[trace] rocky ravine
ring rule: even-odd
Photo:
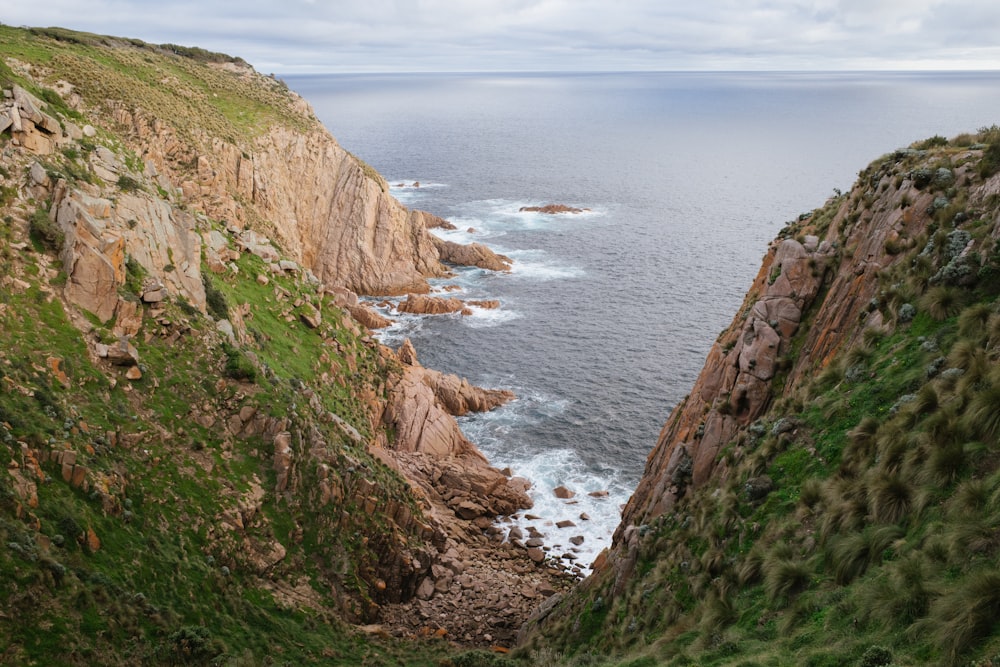
[[[690,394],[673,410],[647,460],[645,471],[626,508],[608,557],[599,559],[598,571],[610,570],[618,583],[631,577],[641,526],[668,512],[691,489],[724,482],[730,471],[720,451],[780,399],[791,396],[825,368],[837,353],[859,341],[870,328],[882,333],[890,329],[877,305],[885,290],[879,275],[901,258],[900,248],[910,248],[925,233],[938,210],[949,202],[942,194],[956,183],[971,184],[964,202],[971,209],[986,208],[1000,190],[1000,174],[982,181],[974,175],[983,150],[974,148],[950,154],[948,165],[931,168],[921,163],[922,152],[903,148],[866,169],[851,192],[832,199],[821,209],[797,222],[820,230],[823,234],[792,238],[785,234],[773,241],[735,319],[714,343]],[[970,272],[978,270],[973,244],[961,231],[953,233],[962,243],[951,263]],[[792,340],[795,335],[799,349],[790,356]],[[799,331],[808,316],[808,329]],[[781,385],[773,383],[780,374]]]
[[[391,294],[427,292],[426,277],[448,274],[442,259],[506,271],[510,262],[481,246],[463,247],[435,241],[425,229],[426,214],[405,209],[389,195],[381,177],[340,148],[296,95],[288,109],[306,129],[274,126],[243,144],[195,132],[179,132],[168,119],[153,115],[136,99],[90,101],[74,92],[74,82],[61,81],[62,93],[91,122],[81,128],[20,87],[12,89],[0,111],[0,124],[11,142],[3,163],[10,173],[24,173],[17,201],[48,201],[50,227],[66,238],[58,240],[67,280],[61,294],[67,303],[113,325],[124,354],[121,363],[140,379],[138,340],[144,311],[167,299],[181,299],[204,314],[207,306],[202,267],[223,276],[233,275],[241,252],[259,256],[267,270],[255,278],[263,286],[274,276],[291,276],[316,285],[316,293],[350,309],[357,308],[356,294]],[[462,434],[452,416],[471,410],[488,410],[513,397],[509,392],[477,389],[463,380],[421,367],[408,344],[392,362],[402,370],[390,378],[385,401],[370,396],[371,421],[378,429],[367,450],[409,480],[427,525],[414,520],[398,503],[388,511],[399,530],[429,538],[432,550],[410,552],[403,536],[377,545],[381,560],[366,578],[391,630],[400,634],[433,632],[478,645],[510,645],[520,623],[540,600],[569,584],[570,579],[522,546],[504,545],[505,533],[492,525],[494,517],[530,508],[526,480],[510,479],[494,468]],[[282,544],[253,539],[250,521],[261,522],[260,508],[269,493],[300,492],[300,465],[328,466],[323,439],[315,430],[296,431],[286,420],[266,419],[256,412],[240,410],[232,416],[195,415],[207,425],[230,424],[239,437],[262,437],[274,443],[275,490],[259,487],[240,502],[244,510],[226,525],[243,541],[248,566],[266,573],[286,556]],[[81,139],[98,137],[97,146],[84,153],[86,178],[69,178],[45,166],[53,154],[77,152]],[[254,317],[253,305],[245,304],[218,323],[220,335],[238,343],[249,339],[244,323]],[[344,488],[334,482],[320,489],[323,504],[351,494],[366,508],[374,488]],[[140,266],[145,277],[139,304],[121,292],[132,271],[130,262]],[[313,329],[322,323],[322,303],[295,303],[300,319]],[[19,62],[21,73],[41,85],[45,72]],[[100,137],[121,137],[127,150],[111,149]],[[258,74],[239,67],[236,75],[253,79]],[[341,429],[355,440],[360,435],[345,423]],[[82,316],[76,320],[86,331],[90,326]]]

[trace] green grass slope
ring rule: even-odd
[[[141,301],[145,269],[129,256],[117,296],[135,308],[137,367],[117,366],[97,351],[119,344],[118,323],[81,310],[62,298],[67,276],[58,256],[66,238],[48,211],[55,187],[109,200],[139,192],[184,211],[180,195],[149,174],[126,140],[104,128],[93,136],[63,141],[51,155],[32,156],[5,131],[0,139],[0,665],[234,664],[432,665],[453,651],[444,641],[403,643],[358,632],[355,625],[375,618],[380,607],[414,588],[432,536],[408,483],[369,454],[365,446],[384,430],[379,419],[387,378],[399,368],[305,272],[271,270],[255,254],[239,254],[221,222],[196,215],[199,233],[218,232],[240,256],[222,273],[201,267],[208,308],[203,313],[177,293],[153,304]],[[45,102],[44,111],[64,125],[84,126],[106,112],[101,96],[126,92],[173,119],[180,134],[228,136],[240,142],[273,123],[310,123],[308,117],[290,111],[296,100],[277,82],[263,83],[237,60],[201,51],[49,29],[28,31],[0,26],[0,88],[20,85]],[[108,151],[124,166],[117,182],[104,181],[95,172],[92,154]],[[55,89],[63,73],[72,73],[82,100],[64,100]],[[222,318],[234,322],[235,340],[218,331]],[[287,445],[291,456],[282,459],[278,444]],[[145,220],[129,222],[142,232]]]
[[[818,298],[782,362],[784,376],[775,381],[772,406],[765,417],[749,425],[722,451],[727,474],[687,495],[672,510],[639,529],[640,537],[632,578],[618,582],[612,567],[560,603],[525,649],[551,651],[553,662],[574,665],[862,665],[1000,665],[1000,244],[1000,201],[994,176],[1000,167],[1000,130],[994,127],[949,141],[937,137],[885,157],[862,172],[855,188],[786,228],[784,237],[827,236],[833,222],[840,224],[838,262],[851,269],[852,228],[877,208],[902,207],[902,220],[915,223],[919,233],[886,241],[888,261],[863,318],[878,312],[884,325],[865,328],[861,320],[837,335],[845,342],[831,359],[809,358],[805,342],[820,337],[810,327],[824,299]],[[899,194],[904,188],[932,202],[925,210],[910,210],[917,198]],[[952,179],[952,170],[964,165],[964,177]],[[785,384],[792,369],[808,370]]]

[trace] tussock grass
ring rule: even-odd
[[[930,314],[935,320],[942,321],[956,315],[961,311],[963,301],[962,293],[958,288],[946,286],[937,286],[929,289],[919,300],[920,307]]]
[[[946,663],[952,665],[960,664],[962,658],[977,645],[993,633],[1000,621],[1000,572],[992,569],[973,572],[961,585],[943,594],[931,604],[928,622],[921,624],[932,632],[943,648]]]

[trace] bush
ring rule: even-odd
[[[868,648],[864,653],[859,664],[862,667],[883,667],[892,663],[893,657],[892,651],[883,646],[873,645]]]
[[[228,303],[224,293],[217,289],[211,279],[207,274],[203,273],[202,277],[206,298],[206,307],[210,315],[219,320],[228,319],[229,317]]]
[[[929,290],[921,299],[920,304],[930,316],[939,321],[955,315],[961,311],[962,301],[960,293],[953,287],[939,286]]]
[[[142,190],[142,186],[140,182],[133,178],[127,175],[122,175],[118,178],[117,185],[120,190],[124,192],[134,192]]]
[[[205,664],[225,651],[220,641],[213,640],[208,629],[202,626],[183,626],[169,636],[166,643],[160,647],[160,651],[167,660],[182,664]]]
[[[255,382],[257,371],[253,363],[239,348],[224,342],[222,346],[223,351],[227,358],[224,370],[224,374],[230,378],[242,381]]]
[[[979,167],[979,173],[982,178],[989,178],[1000,170],[1000,138],[994,137],[993,141],[991,141],[984,151]],[[996,135],[997,126],[993,126]]]
[[[45,248],[53,252],[57,253],[61,252],[65,243],[65,235],[63,231],[56,222],[51,219],[48,212],[43,208],[38,208],[32,215],[29,221],[29,232],[32,239],[40,244]]]

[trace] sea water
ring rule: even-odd
[[[951,136],[1000,122],[1000,73],[601,73],[597,74],[448,74],[330,75],[287,78],[344,147],[382,172],[401,203],[448,218],[458,229],[433,232],[457,242],[481,242],[515,260],[509,275],[464,268],[433,287],[458,286],[460,298],[500,300],[499,310],[473,309],[473,315],[405,316],[379,336],[390,346],[411,338],[423,365],[461,375],[478,385],[514,389],[519,399],[497,410],[459,419],[464,432],[493,462],[533,481],[534,508],[518,522],[541,529],[555,557],[570,552],[585,566],[606,546],[670,410],[689,392],[713,340],[734,316],[771,240],[787,221],[822,204],[836,189],[849,190],[859,170],[884,153],[934,135]],[[589,210],[579,214],[545,215],[519,209],[551,202]],[[552,490],[561,484],[577,494],[571,499],[557,499]],[[569,537],[585,538],[572,552]],[[575,522],[574,527],[556,528],[561,519]]]

